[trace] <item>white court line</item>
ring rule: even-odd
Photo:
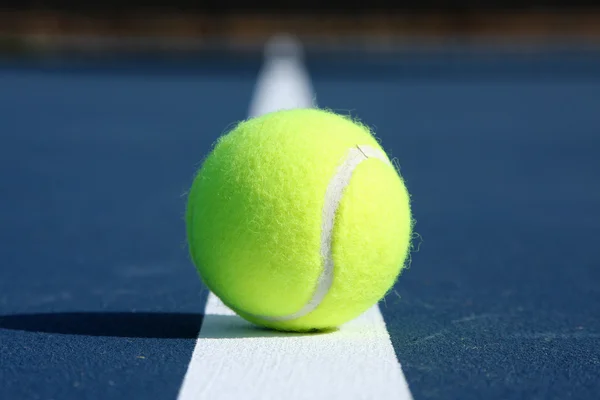
[[[412,400],[408,386],[396,357],[381,314],[377,306],[333,333],[305,335],[286,334],[255,328],[228,309],[211,293],[207,302],[205,319],[186,375],[179,396],[179,400],[242,400],[330,400],[334,399],[347,400]]]
[[[302,47],[293,38],[282,36],[273,38],[266,46],[264,63],[259,74],[248,113],[250,118],[283,109],[306,108],[316,106],[316,100],[314,96],[314,92],[309,75],[303,65]]]
[[[178,400],[333,400],[411,400],[412,396],[396,356],[379,307],[375,306],[363,315],[331,333],[306,335],[286,334],[257,328],[237,316],[211,293],[207,302],[203,324],[179,394]],[[249,115],[254,116],[281,109],[314,106],[313,91],[307,74],[298,55],[299,45],[288,38],[278,38],[267,47],[267,59],[259,77]]]

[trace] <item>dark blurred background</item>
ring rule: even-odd
[[[587,2],[536,0],[511,1],[489,0],[484,1],[464,0],[425,0],[397,2],[380,0],[360,1],[290,1],[244,3],[230,0],[192,1],[187,0],[143,2],[139,0],[119,1],[12,1],[4,1],[0,9],[0,48],[4,54],[71,49],[85,51],[104,49],[173,52],[197,52],[202,49],[219,48],[247,49],[263,43],[265,39],[275,33],[285,32],[299,36],[307,43],[321,46],[338,47],[345,45],[364,46],[381,51],[409,43],[438,44],[453,41],[461,44],[484,40],[500,43],[513,43],[530,46],[551,43],[571,43],[595,45],[600,41],[600,7]]]

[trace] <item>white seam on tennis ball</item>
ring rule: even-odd
[[[254,315],[254,317],[273,322],[281,322],[293,320],[307,315],[318,307],[327,294],[333,283],[334,269],[332,242],[335,217],[346,187],[350,184],[351,177],[358,165],[369,158],[376,158],[389,165],[391,164],[386,156],[382,151],[366,145],[358,145],[349,150],[345,160],[338,168],[337,172],[330,181],[327,187],[322,215],[321,238],[320,251],[323,261],[323,268],[312,297],[299,311],[285,316],[270,316]]]

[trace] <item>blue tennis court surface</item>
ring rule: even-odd
[[[319,106],[354,115],[373,127],[387,151],[398,160],[413,200],[419,249],[412,254],[412,264],[380,306],[390,338],[414,399],[597,399],[600,385],[600,56],[573,52],[530,55],[466,54],[461,56],[410,54],[370,59],[364,57],[307,55],[307,65]],[[177,399],[201,327],[207,295],[187,255],[183,217],[187,191],[196,169],[218,136],[246,115],[260,66],[260,58],[239,60],[216,55],[203,60],[157,61],[64,61],[54,64],[6,61],[0,67],[0,399]]]

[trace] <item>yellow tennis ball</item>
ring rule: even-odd
[[[307,331],[334,328],[358,316],[377,303],[394,284],[406,261],[410,246],[412,223],[409,194],[401,177],[369,129],[347,117],[316,109],[297,109],[275,112],[245,121],[220,138],[197,174],[190,190],[186,214],[188,240],[191,257],[207,287],[237,314],[256,324],[285,331]]]

